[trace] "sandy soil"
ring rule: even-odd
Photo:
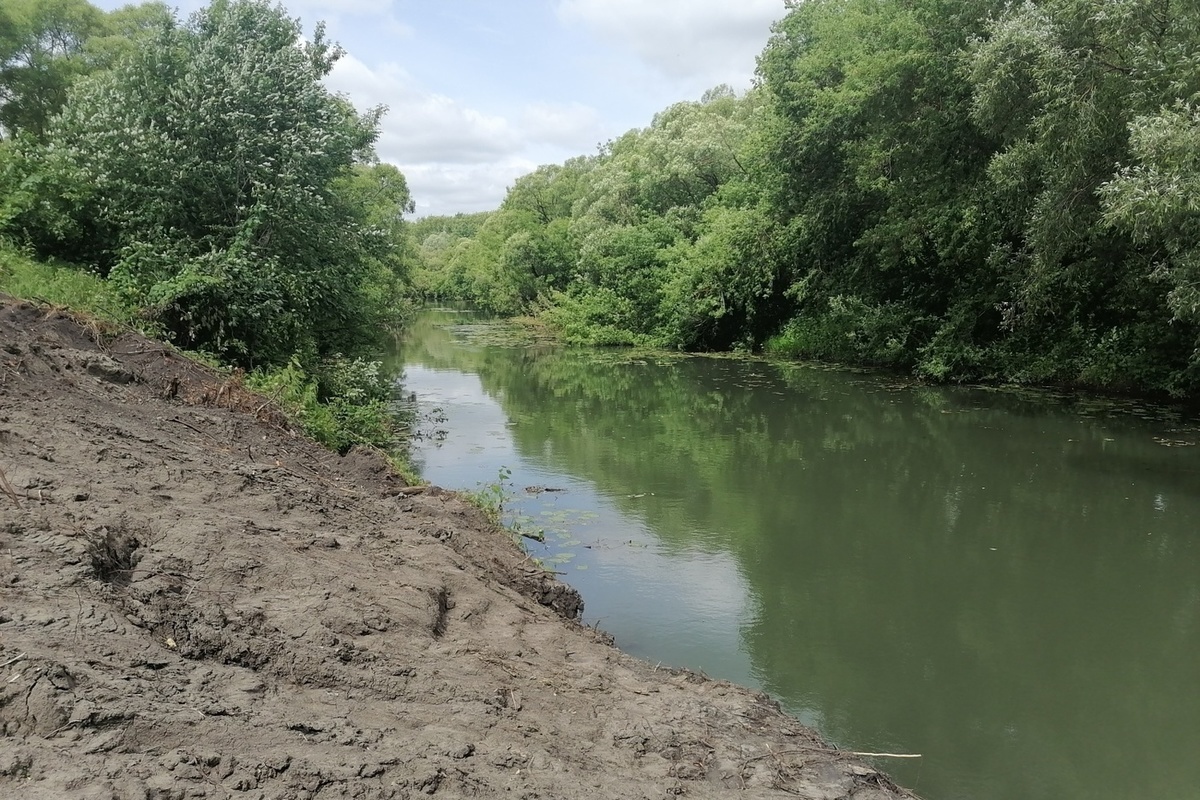
[[[269,403],[155,342],[81,323],[61,313],[0,299],[0,766],[0,798],[332,798],[491,797],[535,798],[790,797],[874,799],[910,797],[873,768],[831,749],[762,694],[693,674],[655,668],[618,652],[603,635],[576,623],[581,598],[530,563],[510,538],[459,497],[434,488],[411,493],[373,453],[331,454],[290,431]]]

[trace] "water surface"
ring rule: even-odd
[[[510,520],[547,538],[529,548],[584,593],[587,620],[613,633],[622,649],[654,662],[686,667],[767,690],[794,714],[848,749],[924,754],[919,761],[888,761],[881,766],[930,800],[1040,798],[1200,798],[1200,452],[1197,426],[1134,404],[1122,408],[981,389],[920,387],[887,376],[744,360],[565,349],[520,340],[463,314],[440,310],[421,317],[398,354],[423,422],[414,454],[428,480],[467,491],[503,482]]]

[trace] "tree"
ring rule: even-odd
[[[1168,303],[1177,320],[1200,324],[1200,159],[1200,98],[1194,96],[1190,102],[1180,102],[1155,114],[1138,117],[1130,124],[1132,164],[1122,168],[1113,179],[1101,187],[1106,221],[1117,230],[1123,231],[1154,254],[1154,276],[1169,281]],[[1200,359],[1192,355],[1191,372],[1200,368]]]
[[[66,101],[68,89],[77,77],[87,72],[89,67],[83,55],[86,41],[104,28],[104,14],[84,0],[13,0],[0,9],[0,129],[6,137],[23,130],[39,140],[44,137],[51,117],[59,111]]]
[[[992,145],[970,120],[971,92],[959,69],[964,46],[983,30],[988,14],[999,2],[816,0],[793,5],[760,59],[759,67],[775,119],[765,129],[775,171],[764,183],[792,282],[789,292],[799,319],[793,329],[798,354],[908,366],[924,362],[923,370],[935,375],[986,369],[970,357],[974,340],[993,336],[998,327],[988,274],[981,274],[991,230],[985,169]],[[847,309],[854,309],[855,324],[847,326]]]
[[[1164,236],[1145,238],[1146,228],[1133,223],[1134,197],[1166,169],[1186,168],[1186,160],[1166,158],[1168,141],[1186,142],[1186,111],[1175,113],[1179,103],[1194,103],[1200,90],[1200,13],[1194,4],[1151,0],[1051,0],[1014,6],[999,17],[970,53],[969,76],[975,91],[974,119],[1000,143],[988,169],[1005,229],[990,258],[997,272],[1010,275],[1015,289],[1005,310],[1015,337],[1027,343],[1055,341],[1055,363],[1073,366],[1063,377],[1113,385],[1156,385],[1181,390],[1184,370],[1196,371],[1195,334],[1188,325],[1172,324],[1172,316],[1186,307],[1186,289],[1169,304],[1159,275]],[[1144,172],[1119,168],[1145,158]],[[1105,184],[1111,185],[1107,223],[1103,203]],[[1181,279],[1188,270],[1165,270]],[[1155,204],[1146,194],[1145,211]]]
[[[336,197],[346,205],[347,213],[362,226],[362,251],[367,267],[364,271],[364,289],[373,298],[364,310],[374,309],[384,314],[406,302],[412,267],[418,257],[406,216],[416,209],[404,174],[393,165],[381,163],[358,163],[348,175],[337,180],[333,187]]]
[[[127,5],[106,14],[101,28],[84,43],[83,56],[91,70],[112,68],[124,57],[131,54],[145,38],[165,28],[174,27],[176,14],[165,3],[155,0],[137,5]]]
[[[508,191],[502,205],[503,210],[524,211],[532,214],[540,225],[548,225],[556,219],[571,218],[574,204],[586,186],[595,162],[594,157],[578,157],[567,160],[563,165],[543,165],[527,175],[520,177]]]
[[[156,315],[179,343],[206,348],[246,365],[287,360],[295,351],[314,355],[351,350],[379,322],[366,289],[375,270],[381,207],[347,195],[343,181],[355,179],[354,165],[371,159],[382,108],[359,115],[345,99],[331,94],[322,82],[342,52],[326,40],[322,25],[305,40],[300,23],[262,0],[218,0],[181,26],[163,26],[115,67],[81,82],[51,130],[46,167],[91,190],[73,204],[79,223],[94,232],[95,266]],[[385,169],[365,177],[386,197],[393,217],[407,208],[407,188]]]

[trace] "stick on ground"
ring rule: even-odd
[[[0,469],[0,488],[12,501],[18,509],[22,508],[18,495],[12,487],[2,469]]]

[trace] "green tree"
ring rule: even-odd
[[[630,131],[604,147],[574,208],[570,235],[579,253],[574,278],[559,302],[561,308],[555,317],[576,338],[598,342],[647,341],[675,347],[727,346],[741,336],[745,307],[728,301],[734,295],[749,297],[736,287],[754,271],[742,271],[741,251],[716,254],[712,235],[706,239],[706,225],[721,215],[712,209],[723,204],[753,204],[756,193],[746,145],[762,106],[755,91],[741,98],[726,87],[717,87],[698,102],[678,103],[657,115],[648,129]]]
[[[364,260],[361,289],[371,300],[363,306],[363,311],[375,315],[375,325],[385,325],[391,312],[402,310],[409,302],[412,268],[418,257],[406,216],[414,211],[415,206],[405,175],[394,165],[382,163],[357,163],[349,174],[333,182],[333,193],[345,207],[348,216],[361,226],[361,253]]]
[[[451,216],[429,216],[414,221],[409,232],[416,247],[416,256],[413,274],[413,288],[420,297],[464,301],[471,299],[467,295],[465,277],[460,269],[452,269],[451,256],[462,247],[466,247],[493,212],[484,212],[473,214],[458,214]]]
[[[83,55],[91,70],[112,68],[124,57],[131,54],[145,38],[165,28],[173,27],[175,23],[175,13],[167,4],[156,1],[135,5],[127,5],[107,13],[104,17],[102,26],[84,44]]]
[[[507,193],[502,205],[505,210],[529,212],[540,225],[548,225],[556,219],[570,218],[576,201],[585,188],[596,158],[582,156],[570,159],[561,165],[545,165],[518,179]]]
[[[1106,221],[1116,229],[1126,232],[1137,242],[1153,252],[1154,276],[1169,281],[1171,289],[1167,300],[1177,320],[1200,323],[1200,160],[1200,99],[1199,95],[1157,113],[1136,118],[1130,125],[1133,163],[1122,168],[1115,177],[1101,188]],[[1197,362],[1193,356],[1192,370],[1196,370]]]
[[[1194,4],[1145,0],[1050,0],[1013,6],[989,26],[988,35],[972,49],[968,72],[975,91],[974,118],[1000,145],[988,168],[1004,228],[991,255],[993,269],[1015,287],[1004,309],[1017,351],[1039,351],[1032,379],[1056,378],[1128,386],[1154,385],[1179,391],[1195,346],[1195,329],[1171,323],[1173,314],[1162,283],[1154,280],[1160,242],[1134,241],[1126,227],[1105,224],[1101,187],[1116,177],[1120,164],[1132,164],[1130,129],[1200,92],[1200,25]],[[1135,183],[1131,172],[1119,184],[1129,190]],[[1150,142],[1148,128],[1141,144]]]
[[[982,29],[994,2],[952,3],[934,0],[907,3],[866,0],[816,0],[791,6],[758,64],[777,120],[766,129],[777,174],[767,182],[770,211],[781,224],[797,317],[789,332],[792,348],[803,355],[913,366],[924,349],[941,350],[926,360],[926,370],[945,374],[945,349],[955,350],[955,372],[980,370],[982,364],[963,364],[973,339],[989,330],[990,277],[980,274],[990,231],[985,167],[992,148],[970,120],[971,93],[959,70],[961,51]]]
[[[548,293],[565,289],[575,273],[577,251],[571,235],[570,223],[576,203],[588,186],[597,160],[593,157],[577,157],[558,165],[545,165],[518,179],[509,190],[498,213],[508,215],[518,229],[506,239],[498,256],[497,267],[505,273],[507,282],[515,287],[520,302],[526,306]]]
[[[68,89],[77,77],[87,72],[90,66],[83,53],[88,39],[104,29],[104,13],[84,0],[8,0],[0,11],[0,129],[6,137],[24,131],[39,139],[44,137],[51,118],[60,110],[66,101]]]
[[[72,204],[78,224],[92,233],[92,253],[58,252],[68,259],[83,255],[159,319],[180,343],[207,348],[244,364],[283,362],[294,353],[349,352],[379,322],[366,288],[378,267],[379,209],[389,207],[394,215],[407,208],[407,189],[385,170],[357,177],[378,188],[387,203],[371,204],[344,190],[357,164],[371,159],[382,108],[359,115],[347,101],[330,93],[322,82],[342,52],[327,41],[321,25],[306,39],[298,22],[262,0],[219,0],[180,26],[165,26],[112,69],[83,80],[51,130],[45,169],[89,190]]]

